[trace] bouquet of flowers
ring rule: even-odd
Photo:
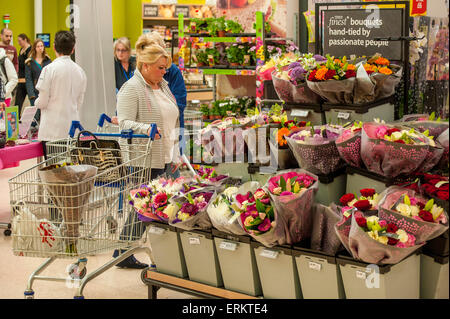
[[[240,218],[238,219],[241,226],[251,237],[260,242],[267,247],[272,247],[276,245],[286,244],[284,222],[277,213],[275,209],[271,204],[269,195],[266,190],[259,188],[252,192],[251,190],[244,194],[237,194],[235,200],[235,204],[240,213]]]
[[[85,210],[87,210],[87,206],[91,192],[94,187],[95,178],[93,178],[97,173],[97,167],[90,165],[75,165],[63,163],[62,165],[58,164],[50,165],[39,169],[38,173],[41,180],[44,184],[44,188],[48,192],[53,203],[60,209],[64,222],[65,227],[61,232],[66,239],[66,254],[78,254],[77,245],[78,238],[80,235],[79,228],[82,216]]]
[[[347,219],[351,216],[351,212],[356,209],[357,210],[365,212],[368,211],[373,211],[377,210],[378,201],[380,200],[379,194],[376,193],[375,189],[368,188],[360,190],[361,196],[358,197],[356,194],[349,193],[342,196],[339,201],[342,206],[342,212],[345,219]]]
[[[207,212],[214,227],[221,231],[228,232],[238,235],[245,235],[247,231],[243,229],[239,223],[239,219],[242,211],[242,202],[243,194],[254,193],[259,187],[259,182],[248,182],[239,187],[229,187],[219,194],[218,194],[211,199],[211,203],[208,207]],[[237,198],[241,199],[238,201],[235,199]]]
[[[217,174],[216,170],[212,167],[210,167],[200,166],[198,170],[196,170],[197,174],[195,177],[198,183],[206,185],[212,185],[219,186],[225,183],[229,180],[229,176],[227,175],[221,174]]]
[[[348,62],[346,56],[339,60],[327,55],[327,59],[326,63],[317,65],[316,67],[310,71],[307,77],[307,84],[309,88],[328,102],[334,104],[353,104],[354,96],[354,92],[356,77],[357,65]]]
[[[300,167],[315,174],[328,174],[334,172],[344,165],[344,163],[340,156],[335,142],[341,133],[342,127],[329,125],[323,125],[325,126],[304,127],[292,133],[285,138],[295,157]]]
[[[317,63],[324,63],[325,58],[319,55],[305,54],[297,57],[296,61],[289,60],[290,64],[282,61],[272,73],[272,78],[275,90],[280,99],[286,102],[295,103],[309,103],[316,104],[320,102],[320,97],[309,88],[306,83],[307,73],[311,70],[317,67]]]
[[[449,128],[449,122],[441,119],[440,117],[436,118],[435,111],[430,115],[425,114],[421,114],[405,115],[401,120],[401,122],[404,122],[403,125],[415,128],[420,132],[423,133],[428,130],[430,136],[432,136],[436,138],[440,136],[445,130]]]
[[[270,60],[263,65],[264,66],[257,67],[257,71],[263,80],[267,81],[271,81],[272,79],[272,74],[276,69],[277,68],[281,68],[288,65],[293,62],[297,61],[300,55],[293,52],[289,52],[282,54],[273,56]]]
[[[397,65],[393,64],[387,59],[378,54],[376,54],[367,60],[363,67],[358,69],[357,80],[357,92],[357,99],[356,103],[371,102],[379,100],[383,98],[392,96],[395,92],[396,87],[400,81],[402,76],[402,67]]]
[[[348,165],[355,167],[362,167],[361,150],[361,132],[363,123],[359,121],[358,122],[354,122],[352,126],[347,128],[344,128],[340,136],[336,140],[336,146],[341,157]]]
[[[362,130],[361,151],[362,159],[368,170],[387,177],[395,177],[401,174],[410,174],[416,171],[426,171],[437,164],[443,152],[443,148],[437,147],[433,139],[412,129],[400,126],[389,126],[384,124],[374,123],[365,123]]]
[[[401,225],[412,234],[416,237],[418,242],[424,242],[438,237],[448,229],[448,215],[441,206],[434,204],[434,199],[428,200],[413,190],[403,188],[396,186],[391,186],[384,191],[381,195],[381,199],[379,205],[379,216],[384,219]]]
[[[437,141],[444,149],[444,152],[438,165],[439,168],[448,170],[449,162],[449,129],[447,128],[443,133],[438,136]]]
[[[296,243],[311,236],[312,224],[311,208],[314,201],[314,196],[318,189],[318,177],[304,170],[300,169],[293,171],[283,172],[269,179],[266,186],[268,190],[275,209],[283,221],[285,229],[285,242],[289,244]]]
[[[215,192],[199,189],[180,196],[175,196],[171,198],[171,203],[175,207],[168,213],[169,223],[171,225],[186,230],[204,229],[202,230],[210,229],[212,226],[211,222],[207,213],[207,209],[211,199]]]
[[[396,264],[408,256],[425,244],[418,242],[413,234],[409,233],[398,223],[388,221],[378,217],[375,212],[370,212],[364,213],[357,211],[351,217],[342,223],[336,224],[335,230],[343,245],[354,258],[361,260],[367,263],[380,264]]]

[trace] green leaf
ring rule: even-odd
[[[265,209],[266,210],[264,203],[263,205],[262,203],[258,198],[256,201],[256,208],[259,213],[265,213]]]
[[[272,206],[268,206],[268,209],[266,209],[266,212],[265,212],[268,218],[272,221],[274,220],[274,210]]]
[[[253,226],[258,225],[262,223],[262,219],[258,217],[256,217],[250,224],[250,226]]]
[[[280,181],[280,186],[282,190],[282,191],[286,191],[286,181],[283,176],[281,176]]]
[[[424,135],[428,137],[429,137],[429,130],[428,129],[424,132],[423,133]]]
[[[425,211],[431,211],[432,208],[434,204],[434,199],[430,199],[427,203],[424,208]]]
[[[294,187],[293,188],[293,193],[296,194],[300,192],[300,187],[298,183],[295,183]]]
[[[434,120],[436,115],[435,112],[432,112],[429,118],[430,121],[433,121]]]

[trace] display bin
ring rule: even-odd
[[[420,249],[397,264],[391,265],[378,265],[378,266],[360,261],[353,258],[347,254],[339,254],[336,259],[339,266],[343,282],[346,299],[419,299],[420,295]],[[378,267],[378,280],[376,280],[377,276],[374,272],[376,267]]]
[[[268,248],[258,242],[252,241],[251,246],[255,253],[256,260],[264,298],[269,299],[301,299],[302,295],[300,285],[297,268],[294,258],[292,249],[290,245],[277,246],[270,248]]]
[[[262,290],[254,251],[251,247],[251,237],[234,235],[223,232],[213,229],[212,231],[224,284],[226,289],[247,294],[253,296],[262,296]]]
[[[221,163],[216,166],[215,167],[216,173],[220,175],[221,174],[227,174],[230,176],[235,177],[241,179],[244,183],[248,181],[250,181],[250,176],[248,172],[247,167],[248,166],[246,162],[234,162],[232,163]]]
[[[337,264],[335,256],[328,255],[318,251],[300,247],[293,245],[293,254],[295,258],[297,268],[302,292],[304,299],[345,299],[345,294],[340,270]]]
[[[376,118],[383,120],[386,122],[394,122],[394,103],[392,97],[390,97],[375,102],[358,105],[340,105],[324,103],[321,107],[325,113],[326,123],[339,124],[343,124],[354,121],[371,122]]]
[[[157,221],[154,221],[147,224],[150,244],[157,268],[158,272],[183,278],[187,278],[188,274],[185,260],[179,232],[177,228]]]
[[[264,99],[267,100],[278,100],[279,98],[274,87],[274,85],[272,80],[266,80],[262,83],[264,83]]]
[[[262,186],[267,183],[267,182],[271,177],[275,176],[276,172],[271,173],[262,171],[259,166],[249,163],[248,166],[248,172],[250,176],[251,181],[255,181],[259,182]]]
[[[432,254],[443,256],[448,256],[449,254],[449,229],[447,229],[442,235],[429,241],[424,245],[423,250]]]
[[[332,173],[328,175],[317,175],[319,179],[319,187],[317,192],[315,196],[315,202],[328,206],[332,203],[339,203],[339,200],[346,192],[347,175],[345,166],[337,171]]]
[[[311,122],[312,125],[321,125],[326,124],[325,114],[322,109],[322,104],[307,104],[285,103],[284,108],[287,112],[288,120],[293,120]]]
[[[429,253],[424,251],[421,256],[420,273],[420,298],[425,299],[449,299],[449,256],[441,256]]]
[[[210,231],[198,231],[200,230],[187,231],[179,229],[181,241],[186,262],[188,272],[190,280],[221,288],[223,285],[223,281],[217,253],[212,234]]]
[[[359,168],[349,166],[346,168],[347,176],[346,189],[346,193],[358,194],[361,189],[367,188],[371,188],[375,189],[377,193],[380,193],[386,189],[387,187],[409,181],[414,176],[399,176],[393,179],[382,176],[369,171],[367,169]]]

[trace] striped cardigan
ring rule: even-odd
[[[119,122],[119,126],[120,130],[128,129],[132,129],[135,134],[146,134],[151,126],[151,123],[156,123],[162,133],[164,126],[161,114],[161,107],[155,103],[155,96],[151,87],[147,84],[139,70],[136,69],[133,77],[122,86],[117,97],[117,114]],[[151,154],[151,163],[149,157],[144,166],[154,168],[163,169],[165,165],[165,156],[164,145],[168,143],[167,138],[163,136],[160,140],[155,140],[152,145]],[[176,101],[168,86],[167,82],[163,79],[160,84],[162,92],[167,95],[172,102],[176,105]],[[132,144],[143,144],[136,147],[132,151],[141,150],[145,150],[144,146],[148,140],[142,139],[135,139]],[[177,142],[173,149],[178,149]],[[179,127],[179,120],[178,118],[176,127]],[[125,145],[126,142],[122,141],[121,145]],[[135,154],[130,159],[140,154]]]

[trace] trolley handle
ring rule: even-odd
[[[109,123],[113,122],[112,121],[111,119],[107,114],[103,113],[100,116],[98,123],[98,125],[101,129],[103,126],[105,121]]]
[[[151,124],[151,129],[150,134],[149,136],[145,134],[133,134],[133,131],[131,129],[123,130],[119,133],[114,134],[108,133],[93,133],[89,134],[89,133],[82,132],[81,136],[82,135],[93,135],[99,137],[118,137],[128,139],[130,144],[131,139],[134,138],[149,138],[153,141],[154,141],[156,133],[157,133],[157,126],[155,123]],[[72,139],[75,135],[75,132],[78,130],[82,131],[86,131],[85,130],[79,121],[72,121],[71,127],[69,131],[69,135]]]
[[[69,137],[72,138],[76,135],[75,134],[76,130],[85,131],[83,127],[80,122],[81,121],[72,121],[71,126],[69,132]]]

